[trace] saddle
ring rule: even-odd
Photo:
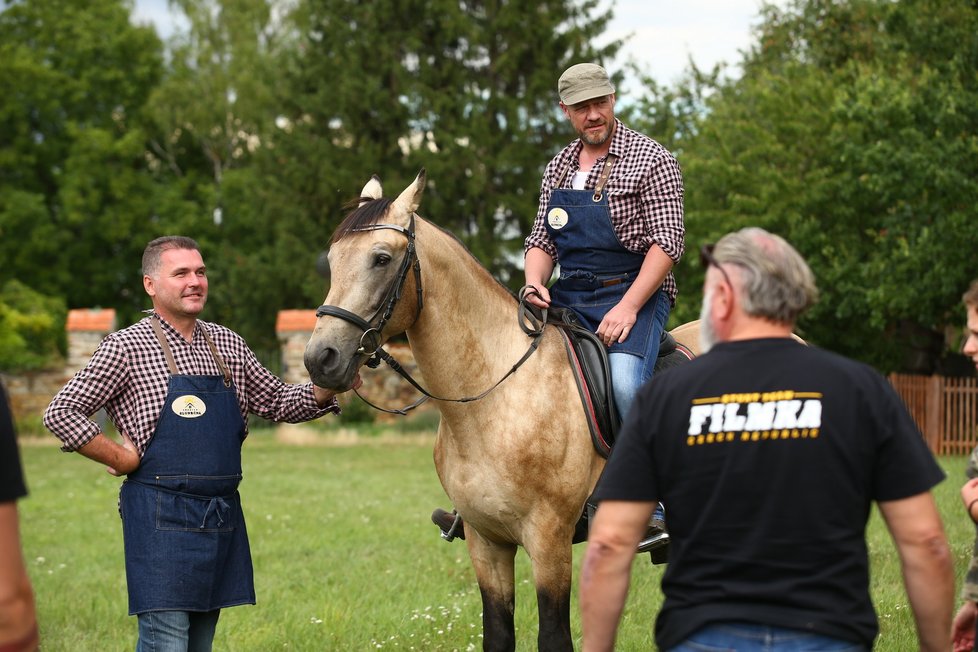
[[[586,414],[593,444],[598,453],[607,458],[614,443],[621,424],[621,418],[616,409],[612,389],[610,367],[607,348],[597,335],[583,325],[572,310],[564,308],[550,308],[548,323],[557,327],[562,336]],[[677,342],[669,332],[663,331],[655,367],[656,373],[694,358],[692,352]]]

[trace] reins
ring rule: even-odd
[[[389,288],[382,305],[369,320],[337,306],[321,305],[316,312],[316,318],[327,315],[342,319],[355,325],[363,331],[357,354],[370,356],[365,363],[369,368],[377,368],[382,360],[424,396],[404,408],[390,409],[377,406],[355,390],[356,395],[365,403],[376,410],[390,414],[405,415],[429,399],[448,402],[463,403],[479,400],[488,395],[517,370],[538,349],[547,321],[547,309],[541,311],[542,318],[537,318],[527,306],[526,297],[531,294],[540,295],[531,285],[521,288],[519,296],[519,321],[521,329],[533,339],[530,346],[520,359],[497,381],[487,389],[475,395],[457,398],[448,398],[434,395],[417,382],[403,366],[380,344],[382,330],[391,317],[402,294],[409,270],[413,268],[416,285],[417,303],[415,322],[420,316],[423,303],[423,294],[420,271],[420,262],[416,254],[415,217],[412,212],[408,229],[394,224],[376,224],[351,230],[351,232],[362,232],[382,230],[393,230],[403,234],[408,239],[408,246],[396,277]],[[383,314],[375,327],[372,323],[383,310]],[[373,350],[367,350],[368,344]]]

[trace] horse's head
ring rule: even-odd
[[[419,206],[425,183],[425,172],[423,168],[414,181],[393,201],[383,198],[380,180],[375,176],[363,187],[359,206],[348,215],[333,234],[327,256],[331,287],[317,314],[317,323],[305,350],[304,363],[312,380],[318,386],[339,391],[349,389],[358,370],[386,340],[408,328],[418,316],[421,308],[420,268],[415,247],[415,211]]]

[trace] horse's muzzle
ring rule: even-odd
[[[348,356],[342,355],[339,350],[331,346],[315,346],[311,341],[305,351],[303,362],[313,383],[320,387],[334,391],[346,391],[351,387],[357,368],[356,360]]]

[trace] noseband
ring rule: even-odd
[[[355,325],[363,331],[357,354],[369,356],[365,366],[376,368],[382,360],[423,395],[418,401],[401,409],[388,409],[375,405],[354,390],[363,401],[373,408],[386,413],[405,415],[429,398],[449,402],[464,403],[482,399],[496,388],[528,359],[540,344],[547,319],[545,309],[543,321],[530,330],[523,323],[524,292],[520,296],[520,325],[532,340],[527,350],[508,372],[490,387],[476,395],[457,398],[446,398],[432,394],[417,382],[381,345],[381,332],[389,320],[401,296],[409,272],[413,267],[416,285],[417,303],[415,322],[420,316],[423,304],[423,295],[420,272],[420,262],[417,257],[415,231],[415,214],[411,213],[408,229],[392,224],[377,224],[351,229],[351,233],[384,230],[392,230],[402,233],[408,240],[407,248],[396,277],[389,288],[383,303],[369,320],[337,306],[321,305],[316,312],[317,318],[327,315],[337,317]],[[381,315],[376,325],[371,324]]]
[[[423,305],[423,294],[420,271],[420,262],[417,257],[415,231],[415,217],[413,212],[410,217],[409,227],[405,228],[394,224],[375,224],[350,230],[353,232],[364,232],[384,230],[392,230],[402,233],[407,238],[408,244],[398,272],[387,292],[385,298],[380,307],[369,320],[337,306],[321,305],[316,312],[317,318],[326,315],[337,317],[353,324],[363,331],[357,353],[370,357],[366,365],[374,369],[381,363],[377,352],[381,350],[381,332],[391,317],[402,295],[409,271],[413,268],[416,285],[417,301],[415,320],[420,316]],[[371,324],[379,317],[376,325]]]

